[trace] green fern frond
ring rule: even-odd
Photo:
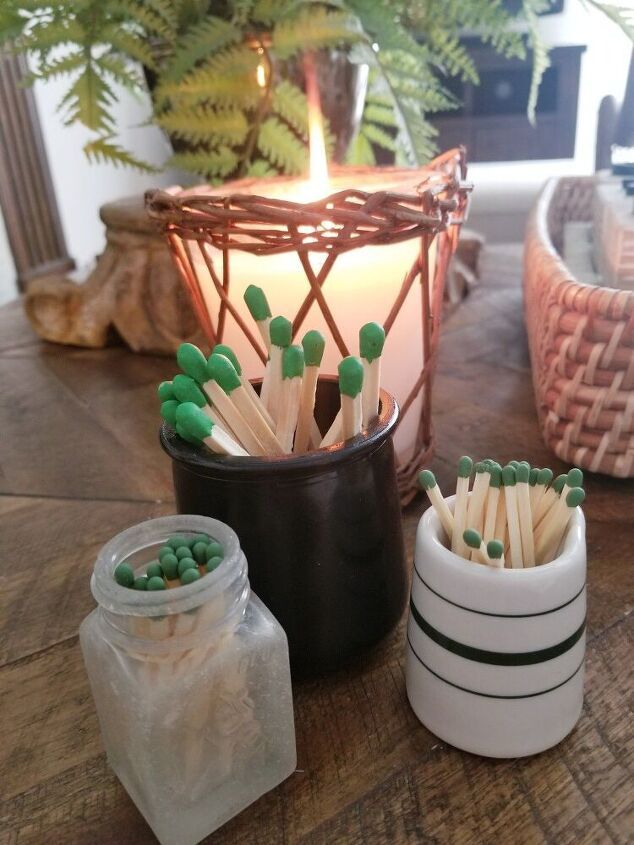
[[[259,59],[257,53],[243,45],[228,48],[210,58],[178,82],[169,82],[159,85],[155,92],[155,99],[159,107],[174,98],[184,104],[193,105],[198,102],[206,102],[220,107],[228,106],[248,108],[256,105],[261,95],[256,80],[256,70]]]
[[[365,37],[354,16],[342,11],[328,9],[316,5],[309,8],[302,8],[296,16],[279,20],[275,25],[272,32],[273,50],[279,58],[286,59],[298,53],[362,41]]]
[[[307,161],[307,153],[306,146],[300,142],[289,128],[275,117],[269,117],[262,124],[258,133],[257,144],[258,149],[270,162],[289,174],[295,174],[300,173],[306,169]]]
[[[45,57],[52,49],[70,44],[83,44],[86,39],[86,33],[79,23],[74,18],[64,21],[54,21],[37,23],[30,26],[26,32],[18,40],[16,45],[21,51],[32,52]]]
[[[206,141],[210,138],[231,145],[240,145],[245,141],[249,127],[247,120],[243,112],[236,109],[218,111],[211,108],[200,107],[186,108],[172,110],[162,113],[155,121],[168,132],[193,144],[198,144]]]
[[[397,125],[393,109],[391,105],[380,105],[372,102],[368,102],[364,110],[363,117],[364,121],[390,127],[394,127]]]
[[[132,91],[139,90],[142,84],[140,76],[136,68],[119,56],[107,53],[95,59],[95,64],[118,84]]]
[[[352,141],[348,149],[346,156],[346,163],[353,165],[366,166],[372,166],[376,164],[376,158],[371,143],[362,131],[359,131],[356,136]]]
[[[278,171],[274,168],[264,159],[258,159],[252,162],[251,162],[247,169],[246,175],[255,178],[266,178],[278,175]]]
[[[210,151],[200,150],[175,154],[167,161],[170,166],[199,174],[205,178],[212,179],[227,176],[235,170],[239,162],[238,157],[234,151],[227,147],[221,147],[216,150]]]
[[[113,117],[107,108],[116,100],[114,93],[103,79],[95,70],[93,64],[89,62],[60,102],[57,109],[67,111],[64,120],[65,125],[69,125],[75,122],[79,122],[93,131],[102,132],[110,131],[114,123]]]
[[[65,75],[84,66],[86,62],[86,57],[84,51],[74,51],[64,56],[40,64],[39,68],[31,74],[32,79],[47,80],[53,79],[58,76]]]
[[[537,101],[539,93],[539,87],[544,74],[550,63],[548,52],[539,32],[537,14],[534,5],[535,0],[524,0],[523,7],[528,26],[528,38],[532,51],[533,63],[527,109],[528,118],[531,124],[535,125]]]
[[[117,167],[121,166],[134,168],[145,172],[152,173],[158,172],[158,168],[138,159],[118,145],[109,141],[108,138],[99,138],[88,143],[84,146],[83,150],[89,161],[100,163],[109,163]]]
[[[107,25],[102,32],[101,36],[101,40],[110,44],[115,51],[136,61],[148,68],[152,70],[157,70],[158,66],[156,57],[150,43],[145,39],[114,25]]]
[[[272,109],[281,117],[302,137],[307,138],[308,134],[308,108],[306,96],[297,86],[287,80],[282,80],[272,91]]]
[[[176,44],[174,52],[162,72],[162,79],[167,82],[180,80],[200,61],[219,50],[237,42],[241,36],[240,30],[230,22],[214,17],[208,17],[203,21],[194,25],[190,30],[186,31]]]
[[[158,14],[151,6],[148,0],[108,0],[108,6],[111,12],[118,13],[135,26],[147,37],[158,36],[169,39],[172,34],[172,30],[169,24],[162,15]]]
[[[395,152],[397,145],[395,139],[383,129],[377,125],[369,122],[365,122],[361,130],[363,135],[367,138],[369,142],[375,144],[384,149]]]

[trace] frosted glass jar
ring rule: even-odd
[[[99,553],[90,585],[98,606],[80,625],[80,641],[109,763],[162,845],[194,845],[292,773],[297,765],[287,641],[282,627],[249,588],[246,561],[235,533],[226,525],[209,517],[181,515],[146,521],[115,536]],[[217,569],[191,584],[156,592],[139,591],[117,585],[112,573],[124,559],[139,573],[172,535],[208,534],[222,544],[226,555]]]

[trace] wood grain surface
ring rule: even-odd
[[[142,519],[174,511],[169,466],[157,442],[156,382],[173,374],[170,360],[132,355],[119,348],[91,351],[46,345],[34,340],[17,303],[0,310],[0,391],[2,435],[0,439],[0,719],[0,845],[144,845],[157,841],[106,764],[77,638],[78,624],[93,607],[88,580],[98,548],[119,530]],[[459,752],[430,734],[411,713],[404,690],[404,621],[371,658],[345,672],[294,686],[299,769],[288,779],[206,840],[211,845],[364,845],[436,843],[443,845],[628,843],[634,841],[634,620],[633,483],[587,476],[589,626],[584,710],[576,730],[556,748],[530,759],[497,762]],[[483,285],[445,319],[434,396],[437,454],[432,465],[442,489],[449,489],[460,454],[508,460],[517,456],[561,472],[565,467],[545,449],[537,428],[522,315],[519,250],[499,246],[484,253]],[[409,557],[417,524],[426,503],[420,498],[403,515]]]

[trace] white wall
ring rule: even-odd
[[[14,298],[17,293],[15,268],[4,225],[0,211],[0,306]]]

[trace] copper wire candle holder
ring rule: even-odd
[[[394,289],[394,298],[383,323],[388,340],[398,316],[416,281],[420,284],[421,367],[401,404],[401,427],[419,396],[423,399],[412,449],[406,460],[398,462],[398,482],[403,504],[415,496],[417,472],[433,455],[431,397],[447,265],[457,246],[460,227],[466,216],[468,191],[464,150],[458,147],[439,156],[424,168],[415,171],[396,168],[338,168],[331,173],[332,181],[342,184],[371,184],[379,178],[407,189],[398,191],[345,188],[316,201],[304,202],[256,195],[251,190],[289,181],[282,178],[264,181],[244,180],[223,186],[221,195],[206,187],[174,192],[156,190],[146,193],[146,211],[165,232],[175,264],[189,293],[196,314],[210,346],[231,340],[227,337],[227,321],[232,318],[238,331],[263,363],[267,354],[232,282],[232,253],[239,251],[260,257],[295,252],[309,286],[293,318],[293,337],[298,336],[313,305],[318,308],[341,356],[358,353],[356,346],[346,341],[341,327],[342,317],[329,302],[328,280],[339,256],[370,246],[388,245],[416,239],[420,242],[413,263],[407,268],[396,268],[385,284]],[[245,283],[261,284],[267,294],[267,285],[254,276]],[[398,353],[407,356],[407,347]],[[291,319],[288,307],[283,313]],[[387,390],[394,388],[385,380]]]

